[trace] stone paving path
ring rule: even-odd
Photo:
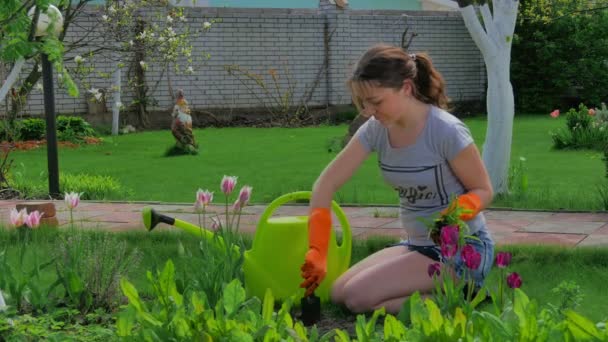
[[[553,244],[565,246],[608,246],[608,213],[527,211],[517,211],[492,209],[485,212],[489,228],[497,244]],[[194,223],[198,223],[198,217],[191,204],[147,202],[105,202],[83,201],[74,211],[74,218],[79,227],[86,229],[96,229],[112,231],[144,230],[141,217],[141,209],[146,206],[150,206],[160,213]],[[375,235],[405,237],[398,220],[396,207],[343,207],[352,229],[354,238],[362,239]],[[240,231],[254,233],[259,217],[266,207],[265,205],[253,205],[245,208],[241,220]],[[307,211],[307,205],[288,205],[278,209],[275,215],[282,216],[304,215]],[[27,203],[27,201],[0,201],[0,221],[8,225],[10,210],[20,203]],[[69,222],[69,212],[63,201],[54,201],[57,212],[57,217],[60,227],[66,227]],[[219,213],[222,218],[224,207],[212,207],[208,210]],[[173,229],[163,223],[156,229]]]

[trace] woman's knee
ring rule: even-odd
[[[343,287],[340,294],[341,296],[342,302],[351,312],[355,313],[359,313],[366,312],[372,310],[377,303],[374,302],[375,299],[370,296],[369,292],[364,291],[355,283],[351,282],[347,282]]]
[[[344,303],[344,286],[346,282],[348,279],[344,277],[339,277],[332,285],[330,293],[330,297],[333,303],[340,304]]]

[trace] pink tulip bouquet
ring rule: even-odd
[[[465,222],[458,218],[463,209],[458,207],[456,200],[453,200],[448,211],[439,218],[428,224],[430,237],[441,247],[442,263],[432,263],[428,268],[428,275],[434,279],[435,285],[434,295],[438,306],[450,313],[456,308],[460,307],[470,310],[474,309],[477,305],[485,299],[489,291],[484,285],[475,295],[474,291],[475,286],[472,274],[481,266],[482,256],[472,245],[466,243],[468,235],[468,227]],[[496,256],[496,265],[500,271],[500,277],[497,294],[491,293],[492,298],[495,306],[500,312],[504,309],[505,299],[509,292],[514,293],[514,289],[521,287],[522,279],[518,273],[512,272],[507,275],[507,267],[511,264],[512,255],[507,252],[499,252]],[[465,267],[461,278],[455,277],[455,263],[461,260]]]

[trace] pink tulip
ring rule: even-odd
[[[204,206],[206,206],[213,201],[213,192],[211,192],[207,190],[203,190],[199,189],[196,194],[197,202],[199,202]]]
[[[25,221],[25,224],[30,228],[38,228],[39,225],[43,214],[36,210],[36,211],[33,212],[29,214]]]
[[[69,193],[65,193],[64,200],[69,209],[73,209],[77,207],[79,205],[81,193],[71,192]]]
[[[469,269],[473,270],[477,269],[480,265],[481,261],[481,254],[474,249],[473,246],[469,245],[465,245],[461,253],[461,256],[466,265]]]
[[[502,268],[506,268],[510,264],[512,257],[511,253],[507,252],[498,252],[496,258],[496,263],[497,267]]]
[[[591,108],[588,110],[588,114],[591,116],[594,116],[596,113],[595,109]]]
[[[252,191],[252,187],[250,186],[243,186],[240,191],[239,196],[239,201],[241,204],[241,206],[245,206],[249,201],[251,196]]]
[[[456,244],[452,245],[448,244],[442,244],[441,247],[441,252],[442,256],[448,259],[453,257],[456,253],[458,248],[458,245]]]
[[[441,251],[442,255],[446,258],[452,258],[456,253],[458,248],[459,226],[444,226],[441,231]]]
[[[451,226],[444,226],[441,230],[441,244],[445,244],[456,245],[458,244],[459,234],[459,228],[456,224]]]
[[[195,211],[200,212],[204,209],[204,207],[201,201],[197,200],[196,202],[195,200],[194,207]]]
[[[553,111],[550,114],[551,117],[555,118],[559,117],[560,113],[561,112],[557,109]]]
[[[429,277],[433,278],[436,274],[436,276],[440,276],[441,270],[441,265],[438,263],[433,263],[428,266],[428,273]]]
[[[24,225],[28,217],[28,215],[26,209],[21,209],[23,210],[18,211],[14,208],[12,208],[10,214],[10,223],[15,227],[20,227]]]
[[[221,183],[221,188],[222,192],[226,195],[229,195],[234,189],[236,185],[237,181],[237,177],[235,176],[227,176],[225,175],[222,180]]]
[[[506,280],[509,287],[514,289],[516,288],[520,288],[522,284],[522,280],[519,274],[515,272],[512,273],[508,275]]]
[[[237,212],[242,208],[242,204],[238,198],[237,201],[236,199],[232,206],[232,210],[235,212]]]

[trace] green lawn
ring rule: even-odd
[[[224,174],[239,176],[239,185],[248,184],[254,187],[252,202],[267,203],[283,193],[300,190],[308,190],[325,165],[335,156],[335,152],[327,152],[331,142],[343,135],[347,127],[343,125],[291,129],[271,128],[208,128],[194,131],[202,153],[195,156],[163,157],[163,153],[174,142],[169,130],[149,132],[106,138],[104,144],[76,149],[59,148],[59,171],[73,174],[82,173],[111,176],[134,193],[126,198],[108,198],[113,199],[193,202],[197,188],[207,188],[219,194],[219,181]],[[525,196],[519,195],[496,200],[493,205],[519,208],[597,210],[603,209],[596,187],[604,178],[604,167],[600,153],[593,151],[556,151],[551,149],[552,142],[549,131],[565,126],[565,119],[552,119],[547,116],[522,116],[515,119],[512,160],[516,161],[525,156],[530,188]],[[380,178],[376,158],[372,155],[335,198],[342,203],[396,204],[397,196]],[[31,151],[14,153],[14,171],[18,171],[29,182],[37,182],[43,190],[46,186],[46,148]],[[484,118],[466,119],[479,147],[483,145],[486,123]]]

